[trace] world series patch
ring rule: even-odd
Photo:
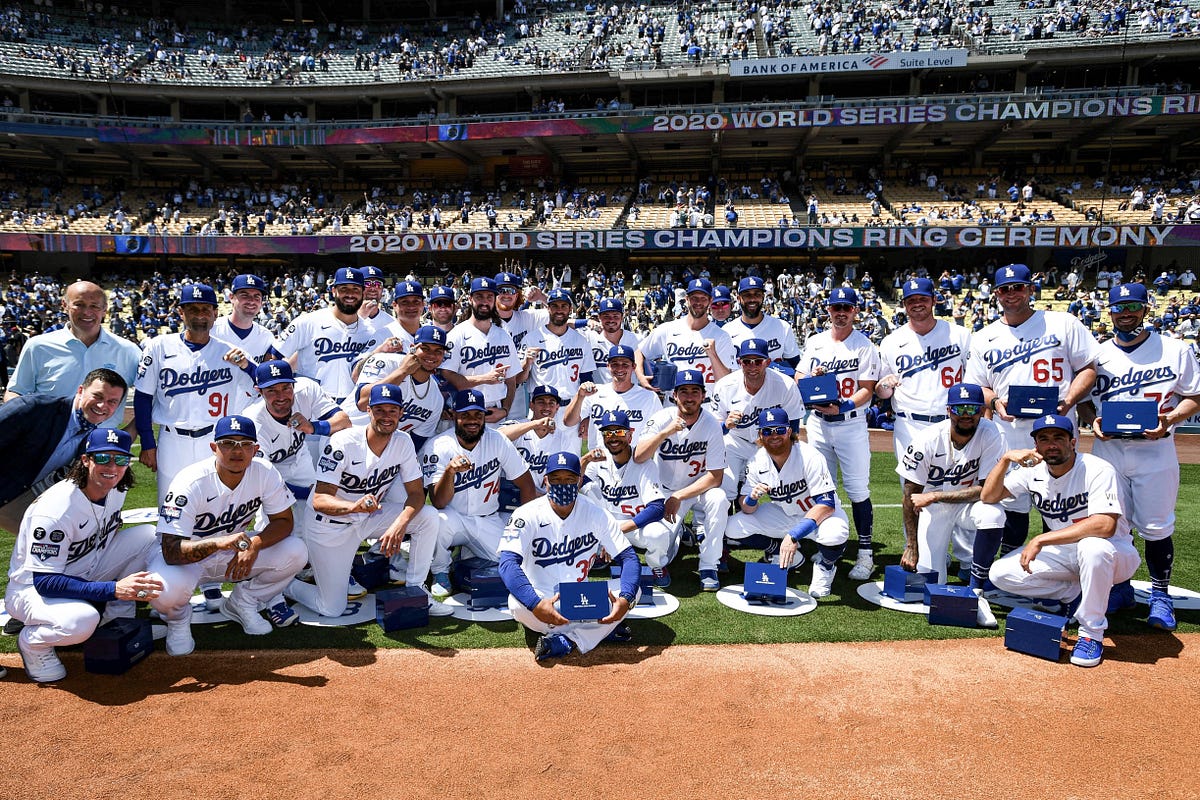
[[[31,545],[30,551],[31,555],[43,561],[58,557],[60,550],[59,544],[35,543]]]

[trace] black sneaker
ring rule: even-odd
[[[632,631],[627,623],[622,622],[617,625],[603,641],[607,643],[626,643],[631,641],[633,637]]]
[[[3,634],[9,636],[16,636],[24,627],[24,623],[14,617],[10,617],[3,627]]]

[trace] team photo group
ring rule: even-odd
[[[253,274],[172,289],[177,328],[135,344],[108,330],[109,292],[88,280],[70,283],[61,294],[65,325],[25,341],[0,414],[0,446],[23,457],[0,480],[0,526],[15,535],[4,605],[28,678],[47,684],[67,676],[56,649],[85,642],[106,622],[149,614],[165,625],[165,652],[174,657],[194,651],[193,615],[220,614],[254,637],[293,625],[306,613],[337,619],[369,591],[355,577],[356,559],[386,560],[387,577],[432,616],[450,616],[466,562],[496,569],[513,619],[530,631],[537,661],[587,653],[603,643],[637,641],[628,616],[644,592],[666,590],[682,569],[681,549],[697,549],[700,591],[720,593],[743,577],[730,571],[730,550],[756,549],[818,605],[838,577],[857,585],[882,577],[875,546],[868,411],[885,400],[893,412],[896,477],[902,489],[903,569],[965,588],[978,626],[997,627],[993,601],[1017,596],[1077,625],[1070,662],[1083,668],[1101,664],[1108,615],[1137,603],[1131,579],[1143,562],[1133,536],[1141,537],[1150,580],[1148,625],[1171,632],[1177,626],[1170,586],[1180,469],[1171,432],[1200,409],[1200,366],[1187,344],[1148,327],[1153,301],[1143,282],[1107,288],[1108,339],[1102,342],[1072,313],[1034,308],[1034,276],[1024,264],[1008,264],[990,274],[995,318],[975,331],[935,314],[935,283],[915,272],[897,284],[900,323],[876,343],[859,329],[867,298],[848,280],[818,296],[821,331],[798,337],[792,323],[764,311],[768,282],[751,274],[726,287],[692,276],[680,287],[676,316],[638,335],[628,321],[635,301],[618,293],[584,304],[563,281],[541,289],[526,275],[506,272],[450,286],[388,280],[378,267],[339,268],[327,279],[323,306],[294,317],[277,335],[267,328],[270,284]],[[594,614],[572,613],[562,594],[606,567],[615,576]],[[156,512],[131,522],[126,502],[136,459],[154,474]]]

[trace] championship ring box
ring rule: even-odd
[[[429,596],[422,587],[405,586],[376,592],[376,616],[378,624],[386,632],[427,626],[429,622],[428,610],[430,603]]]
[[[455,586],[462,587],[469,585],[471,573],[475,570],[490,567],[495,567],[496,563],[483,558],[473,556],[473,557],[458,560],[453,563],[450,573],[452,582]]]
[[[1101,406],[1101,432],[1110,438],[1141,438],[1144,431],[1156,429],[1159,425],[1158,406],[1154,400],[1131,400],[1127,401],[1102,401]]]
[[[746,563],[743,586],[743,598],[753,603],[770,603],[781,604],[787,602],[787,570],[774,564],[762,563]]]
[[[1057,662],[1060,658],[1063,632],[1069,620],[1065,617],[1034,610],[1018,606],[1008,613],[1005,625],[1005,648]]]
[[[93,634],[83,645],[84,666],[87,672],[96,674],[119,675],[125,673],[134,665],[145,658],[153,649],[153,637],[150,621],[134,618],[116,618],[97,628]]]
[[[928,623],[935,625],[942,625],[977,628],[978,597],[969,586],[937,584],[927,584],[925,590],[925,599],[929,606]]]
[[[508,592],[500,576],[499,569],[494,564],[470,570],[469,577],[459,585],[470,594],[470,609],[477,611],[492,608],[507,607],[508,599]]]
[[[583,621],[597,620],[607,616],[611,610],[607,581],[582,581],[580,582],[564,582],[559,584],[559,613],[568,620]]]
[[[653,605],[655,588],[653,571],[651,567],[642,564],[640,574],[639,583],[640,595],[638,601],[638,605]],[[610,564],[610,575],[612,579],[619,579],[621,575],[621,566],[615,561]]]
[[[369,553],[355,554],[351,568],[351,574],[360,585],[369,591],[379,588],[389,582],[389,559],[381,554],[367,552]]]
[[[1007,413],[1018,418],[1035,418],[1052,414],[1056,414],[1059,398],[1057,387],[1027,386],[1016,385],[1010,387],[1006,403]]]
[[[666,393],[674,390],[678,369],[677,364],[663,360],[654,360],[648,366],[650,370],[651,384],[656,390]]]
[[[909,572],[899,565],[889,565],[885,567],[882,594],[900,602],[922,602],[924,598],[926,585],[936,583],[938,578],[938,572]]]
[[[835,404],[840,402],[838,382],[834,374],[825,374],[820,376],[816,376],[800,379],[797,383],[803,404],[807,407],[819,405]]]

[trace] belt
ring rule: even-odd
[[[818,414],[825,422],[838,422],[855,418],[859,416],[859,410],[855,410],[849,412],[831,415],[818,412]]]
[[[327,522],[340,525],[351,525],[354,523],[350,521],[340,520],[326,515],[318,514],[314,515],[317,522]]]
[[[210,425],[200,429],[190,430],[168,427],[164,428],[169,432],[191,438],[200,438],[209,435],[213,430],[214,426]]]
[[[905,412],[896,411],[896,417],[908,418],[918,422],[931,423],[939,423],[949,418],[945,415],[932,416],[919,414],[909,414]]]

